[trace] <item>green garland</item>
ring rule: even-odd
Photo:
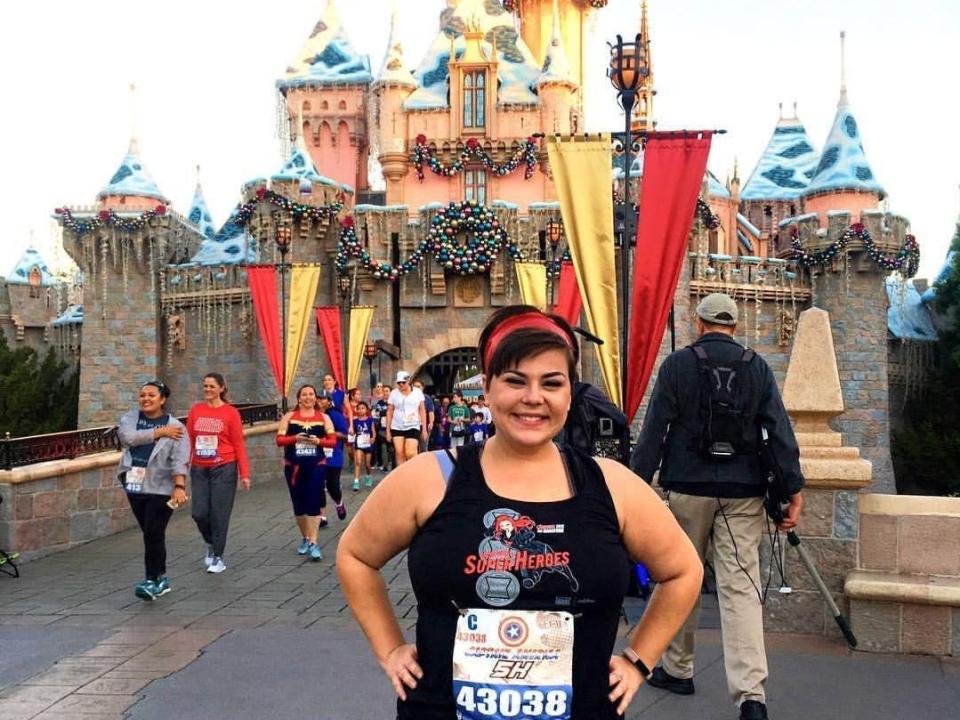
[[[166,216],[167,208],[164,204],[159,204],[152,210],[144,212],[133,217],[122,217],[111,209],[100,210],[95,216],[88,220],[79,220],[74,218],[70,210],[64,207],[54,209],[55,214],[62,217],[64,229],[70,230],[78,238],[89,232],[105,226],[127,231],[135,231],[143,228],[154,218]]]
[[[791,230],[791,243],[794,259],[803,267],[826,264],[844,250],[853,239],[861,240],[869,257],[882,268],[889,271],[899,271],[907,278],[913,277],[918,270],[920,258],[919,245],[914,235],[907,235],[902,246],[894,256],[883,255],[875,245],[869,232],[862,223],[855,223],[845,230],[841,237],[822,250],[811,253],[804,249],[799,238],[799,230],[795,225]]]
[[[286,197],[260,186],[256,191],[254,199],[237,206],[235,221],[238,226],[245,227],[253,216],[259,202],[265,201],[278,208],[291,214],[296,221],[304,217],[319,221],[326,220],[333,221],[344,206],[344,197],[342,191],[336,201],[328,205],[315,206],[296,202]]]

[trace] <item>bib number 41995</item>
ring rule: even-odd
[[[569,700],[567,692],[561,689],[546,690],[538,688],[511,688],[479,686],[465,683],[460,686],[456,699],[459,717],[464,718],[515,718],[520,717],[531,720],[543,720],[568,717]]]

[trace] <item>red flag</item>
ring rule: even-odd
[[[649,136],[645,147],[639,223],[634,262],[627,368],[627,418],[632,420],[643,398],[663,336],[667,319],[677,285],[711,144],[711,133],[703,132],[701,137]]]
[[[341,309],[336,306],[323,306],[315,309],[319,333],[323,340],[331,368],[331,372],[337,382],[339,387],[344,388],[344,368],[341,323]]]
[[[248,281],[256,319],[264,349],[274,377],[279,393],[283,395],[283,366],[279,309],[277,294],[276,269],[274,265],[260,265],[247,267]]]
[[[573,262],[562,262],[558,286],[558,294],[555,304],[552,309],[553,313],[561,316],[572,326],[577,326],[582,308],[582,303]]]

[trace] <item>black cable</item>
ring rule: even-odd
[[[720,498],[717,498],[718,507],[726,525],[729,535],[734,547],[735,559],[739,568],[747,577],[756,592],[761,605],[765,603],[765,595],[758,586],[742,563],[739,556],[739,552],[736,541],[723,505],[720,501]]]

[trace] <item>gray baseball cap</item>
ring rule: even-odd
[[[734,300],[724,293],[714,293],[705,297],[699,304],[696,311],[698,317],[706,322],[719,325],[736,326],[738,319],[738,309]]]

